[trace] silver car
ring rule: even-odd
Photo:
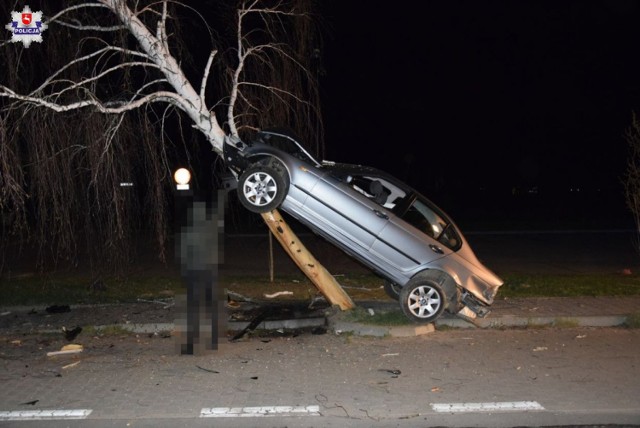
[[[479,261],[459,229],[443,211],[414,189],[382,171],[370,167],[317,161],[289,133],[274,130],[259,132],[253,141],[247,144],[236,139],[227,139],[224,150],[225,161],[238,178],[238,197],[243,206],[252,212],[261,213],[280,208],[385,279],[385,289],[390,296],[398,300],[405,315],[416,323],[431,323],[446,310],[468,320],[486,316],[502,281]]]

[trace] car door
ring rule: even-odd
[[[397,215],[390,216],[390,220],[379,234],[370,251],[398,270],[405,273],[419,270],[425,265],[451,253],[456,243],[443,239],[450,236],[449,227],[449,222],[424,200],[414,195],[406,208],[402,209]]]
[[[345,245],[361,253],[370,249],[379,234],[387,224],[388,216],[384,208],[371,199],[372,195],[355,189],[353,184],[338,179],[327,171],[318,181],[310,193],[305,203],[305,210],[308,216],[316,220],[315,227],[321,229]]]

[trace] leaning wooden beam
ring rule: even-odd
[[[332,275],[319,263],[300,241],[281,216],[277,209],[267,213],[261,214],[264,220],[274,235],[292,259],[297,265],[313,283],[319,289],[332,305],[337,305],[343,310],[353,309],[355,305],[349,296],[342,288]]]

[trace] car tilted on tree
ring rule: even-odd
[[[224,149],[225,162],[238,178],[237,192],[241,204],[254,213],[264,213],[279,208],[369,268],[385,280],[385,292],[399,301],[404,314],[415,323],[431,323],[446,310],[468,320],[486,316],[499,288],[504,282],[479,261],[457,226],[442,210],[414,189],[391,176],[375,168],[315,160],[290,133],[277,130],[262,130],[249,142],[227,139]]]

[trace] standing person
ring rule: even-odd
[[[181,200],[177,206],[185,215],[182,222],[178,226],[176,240],[176,254],[179,260],[182,278],[187,288],[186,301],[178,305],[179,317],[176,322],[176,346],[182,355],[198,354],[208,350],[217,350],[219,336],[223,326],[223,303],[218,285],[218,265],[221,261],[221,254],[223,215],[222,191],[215,204],[209,204],[188,194],[177,196]]]

